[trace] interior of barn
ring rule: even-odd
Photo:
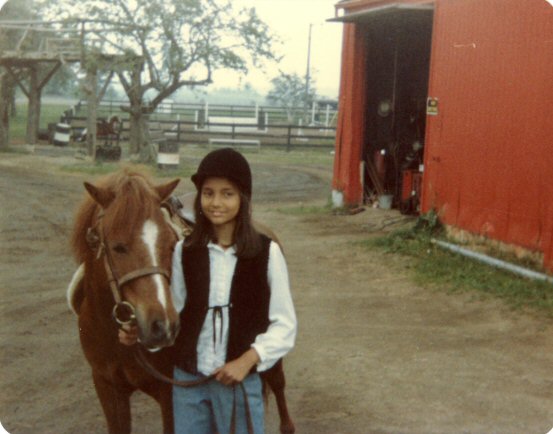
[[[364,175],[363,180],[365,202],[391,200],[390,206],[398,207],[404,213],[417,213],[420,200],[423,163],[426,116],[433,16],[433,10],[395,10],[388,13],[368,18],[364,24],[367,41],[366,71],[367,89],[365,110],[366,134],[363,147]]]

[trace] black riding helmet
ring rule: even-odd
[[[250,167],[247,161],[243,155],[231,148],[223,148],[211,152],[204,157],[199,166],[197,172],[190,177],[199,192],[206,178],[211,177],[217,177],[226,178],[235,183],[240,190],[249,198],[251,198],[252,192],[252,179]]]

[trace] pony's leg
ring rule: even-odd
[[[282,361],[280,359],[272,368],[261,374],[275,395],[280,421],[280,430],[281,434],[293,434],[295,431],[295,426],[291,418],[288,410],[284,391],[285,387],[285,378]]]
[[[106,418],[109,434],[131,434],[130,396],[133,391],[129,388],[119,388],[109,382],[102,376],[93,372],[93,378],[96,391]]]
[[[158,383],[152,383],[147,387],[140,388],[142,391],[155,399],[160,406],[162,415],[163,429],[163,434],[174,434],[173,404],[172,403],[172,385],[160,382]]]

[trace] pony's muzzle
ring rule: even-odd
[[[123,301],[116,304],[113,309],[112,315],[116,322],[121,326],[128,325],[132,325],[136,323],[136,315],[134,306],[130,303],[126,301]]]
[[[152,345],[160,347],[171,346],[175,341],[177,335],[180,329],[180,322],[178,319],[174,322],[163,319],[157,319],[159,320],[154,320],[149,323],[148,334],[143,338]]]

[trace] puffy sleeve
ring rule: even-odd
[[[173,253],[172,262],[171,285],[171,292],[173,303],[177,313],[180,313],[184,307],[186,299],[186,290],[184,278],[184,274],[182,264],[182,252],[183,242],[181,239],[176,245]]]
[[[257,336],[252,346],[258,354],[261,360],[257,367],[258,372],[264,371],[272,367],[279,359],[283,357],[293,348],[296,336],[297,322],[295,311],[291,295],[287,266],[282,252],[277,243],[271,242],[269,254],[268,269],[268,281],[271,292],[269,308],[269,325],[266,332]]]

